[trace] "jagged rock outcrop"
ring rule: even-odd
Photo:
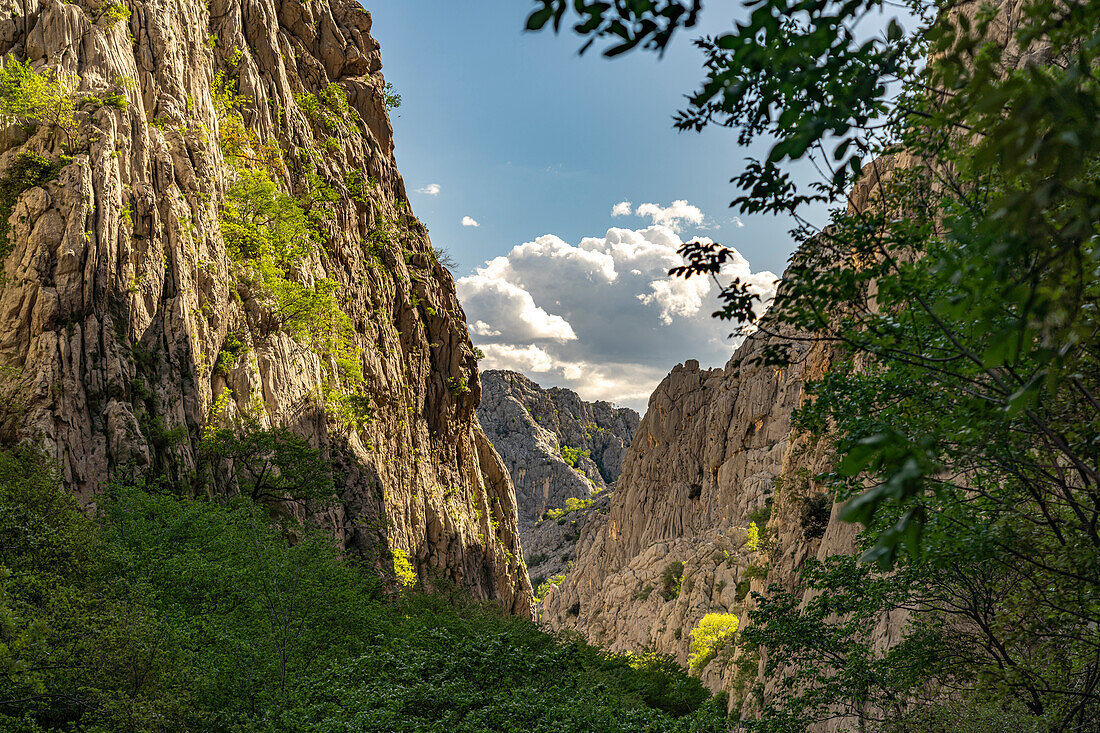
[[[790,417],[801,396],[801,381],[806,370],[818,372],[828,364],[822,353],[806,354],[785,370],[751,364],[751,358],[764,344],[750,337],[724,369],[703,370],[694,359],[676,367],[655,391],[627,458],[608,515],[593,515],[581,526],[576,563],[562,585],[547,595],[542,604],[542,621],[552,629],[575,629],[612,649],[638,651],[649,648],[675,656],[683,665],[688,663],[691,630],[707,612],[727,612],[743,617],[747,593],[763,584],[748,569],[756,557],[747,545],[747,528],[753,511],[763,524],[765,508],[775,501],[776,482],[791,454]],[[724,686],[725,669],[714,663],[702,671],[702,679],[715,690]],[[805,554],[813,552],[817,540],[798,543]]]
[[[531,578],[546,578],[563,572],[572,555],[578,532],[573,523],[590,511],[574,512],[559,519],[540,521],[548,509],[563,508],[569,498],[586,499],[613,486],[619,477],[626,452],[640,421],[637,413],[627,408],[617,408],[604,401],[585,402],[572,390],[560,388],[544,389],[519,372],[491,369],[481,374],[482,400],[477,412],[481,426],[506,465],[516,489],[522,543]]]
[[[507,472],[474,417],[480,391],[474,354],[451,276],[437,261],[424,228],[412,216],[395,162],[378,44],[371,36],[371,16],[354,0],[223,0],[168,2],[131,0],[123,7],[91,0],[0,0],[0,55],[53,71],[78,101],[73,129],[8,119],[0,121],[0,177],[28,150],[59,165],[55,177],[14,195],[0,301],[0,351],[8,433],[42,442],[58,461],[66,482],[87,500],[115,475],[163,475],[185,482],[199,463],[198,446],[205,427],[251,420],[262,426],[284,425],[309,438],[335,461],[342,501],[329,519],[348,548],[382,558],[390,547],[406,551],[424,579],[443,576],[518,613],[530,613],[531,591],[520,553],[515,498]],[[236,168],[262,168],[312,216],[324,208],[320,242],[291,277],[308,288],[330,281],[347,320],[345,351],[326,354],[278,325],[280,319],[229,255],[220,224],[228,189],[239,174]],[[357,409],[369,398],[369,420],[337,420],[332,410],[350,359],[361,367]]]

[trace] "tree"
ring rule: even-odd
[[[330,464],[306,439],[285,428],[264,429],[250,424],[240,431],[228,428],[209,428],[200,445],[200,454],[211,477],[211,486],[222,496],[244,495],[254,502],[280,503],[287,502],[299,505],[308,511],[319,509],[336,498]]]
[[[48,68],[40,72],[34,70],[29,61],[21,62],[10,54],[0,68],[0,117],[37,125],[55,126],[62,130],[70,148],[76,127],[74,101],[67,86]]]
[[[1052,730],[1089,729],[1100,717],[1100,640],[1093,621],[1100,616],[1100,330],[1096,308],[1099,297],[1100,136],[1094,124],[1100,105],[1100,7],[1091,2],[1033,0],[1008,22],[995,7],[912,1],[913,31],[894,18],[880,34],[858,30],[883,3],[761,0],[730,33],[696,42],[706,54],[706,79],[675,122],[683,130],[715,124],[738,128],[742,143],[764,133],[776,141],[765,159],[751,161],[734,180],[743,191],[733,202],[743,213],[781,213],[793,217],[800,246],[768,315],[754,324],[765,361],[786,364],[799,341],[829,345],[840,363],[808,388],[815,398],[796,416],[800,428],[830,440],[838,455],[834,471],[820,477],[846,504],[841,517],[865,525],[864,559],[914,575],[913,594],[889,601],[942,628],[941,638],[927,641],[937,658],[957,661],[950,678],[927,675],[923,681],[976,696],[991,696]],[[529,25],[539,27],[577,12],[581,34],[613,40],[609,54],[645,46],[663,50],[677,28],[693,23],[702,3],[570,3],[542,0]],[[718,244],[691,242],[682,249],[687,263],[673,274],[714,277],[722,288],[720,318],[749,323],[755,298],[742,283],[721,281],[719,270],[731,252]],[[829,689],[837,661],[818,656],[806,666],[810,689]],[[776,634],[813,611],[764,605],[776,613],[758,621]],[[793,180],[788,163],[811,158],[823,175],[808,185]],[[814,227],[802,214],[810,202],[837,206],[826,227]],[[854,200],[848,194],[858,179],[873,183]],[[806,583],[821,590],[830,580],[810,574]],[[863,681],[849,681],[843,694],[858,696]],[[795,642],[783,634],[766,638],[772,646]],[[798,648],[811,649],[819,643],[805,636]]]

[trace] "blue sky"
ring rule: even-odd
[[[738,148],[734,130],[677,133],[670,119],[702,77],[701,54],[689,43],[693,37],[730,28],[732,3],[708,6],[701,27],[680,35],[662,59],[643,51],[608,61],[594,49],[579,57],[580,38],[570,32],[524,32],[524,22],[533,4],[522,0],[481,0],[477,2],[372,0],[363,3],[374,19],[373,34],[382,44],[383,72],[404,100],[393,116],[397,160],[417,216],[428,226],[434,246],[449,251],[474,340],[488,355],[481,368],[515,368],[542,384],[572,387],[587,399],[605,399],[643,411],[650,391],[674,364],[694,357],[707,366],[721,366],[734,351],[728,325],[710,319],[715,293],[695,284],[667,281],[667,267],[678,263],[674,247],[698,234],[737,248],[747,260],[738,272],[758,278],[765,296],[793,250],[788,221],[767,216],[743,217],[739,225],[728,205],[737,192],[728,179],[740,172],[746,157],[764,150]],[[640,204],[654,204],[665,212],[639,217],[634,213]],[[612,206],[631,201],[631,215],[612,217]],[[416,191],[437,185],[436,195]],[[479,226],[462,226],[464,216]]]
[[[736,213],[727,208],[736,192],[729,179],[739,171],[747,152],[735,144],[734,132],[677,133],[670,118],[702,76],[699,52],[688,43],[699,31],[680,35],[663,60],[642,51],[609,61],[593,50],[582,57],[576,54],[580,41],[573,33],[523,32],[525,17],[533,4],[520,0],[481,0],[477,2],[372,0],[363,4],[374,16],[374,36],[382,43],[383,73],[403,96],[394,118],[396,154],[417,215],[428,225],[435,244],[448,250],[459,263],[455,275],[466,274],[485,260],[538,235],[553,232],[570,242],[613,225],[609,209],[620,200],[663,203],[685,198],[722,226]],[[781,272],[792,247],[787,222],[764,216],[748,218],[730,241],[757,267]],[[707,8],[702,33],[728,29],[731,17],[718,8]],[[437,197],[414,193],[431,182],[441,186]],[[463,216],[475,218],[480,227],[461,227]]]

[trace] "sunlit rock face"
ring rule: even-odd
[[[477,412],[481,426],[506,465],[515,486],[524,554],[532,579],[546,578],[563,572],[572,557],[577,535],[576,522],[594,510],[589,507],[559,518],[542,519],[548,510],[565,508],[569,499],[588,500],[600,494],[599,505],[607,508],[606,492],[618,480],[624,456],[640,421],[637,412],[601,401],[588,403],[572,390],[557,388],[544,389],[517,371],[492,370],[481,373],[482,401]]]
[[[80,98],[74,131],[0,121],[0,172],[28,150],[63,164],[55,178],[23,192],[12,202],[11,230],[0,295],[0,346],[7,434],[40,442],[56,457],[66,483],[87,501],[114,476],[162,474],[186,482],[196,469],[201,432],[210,424],[239,424],[245,415],[261,426],[289,426],[333,458],[342,500],[328,518],[344,545],[383,565],[391,547],[406,550],[424,579],[444,577],[517,613],[530,613],[531,591],[520,553],[515,497],[508,473],[476,422],[480,390],[474,354],[450,273],[436,261],[426,231],[411,215],[395,160],[378,43],[371,37],[371,16],[353,0],[211,0],[207,2],[128,1],[129,19],[112,19],[99,1],[0,0],[0,54],[53,70]],[[314,175],[338,194],[321,243],[294,277],[307,285],[325,277],[335,282],[359,357],[372,417],[362,428],[334,418],[324,399],[333,365],[281,329],[257,328],[266,311],[254,288],[234,271],[219,224],[227,190],[238,175],[222,149],[226,125],[211,90],[222,79],[238,89],[243,124],[259,143],[278,150],[279,166],[239,156],[237,167],[266,166],[282,190],[305,200]],[[306,94],[320,99],[337,88],[349,106],[333,125],[309,111]],[[408,222],[379,246],[369,247],[382,223]],[[244,347],[220,361],[232,334]]]

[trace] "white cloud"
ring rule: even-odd
[[[544,309],[536,305],[530,293],[505,279],[495,279],[478,274],[459,279],[457,283],[457,292],[464,306],[469,308],[471,313],[491,314],[488,321],[479,318],[475,320],[475,334],[489,338],[507,337],[522,342],[541,340],[566,341],[575,340],[577,336],[568,322],[560,316],[547,313]]]
[[[489,337],[502,335],[500,331],[493,329],[489,324],[479,320],[474,323],[470,328],[470,332],[475,335]]]
[[[627,201],[623,201],[613,206],[611,213],[612,217],[627,216],[631,214],[631,202]]]
[[[669,278],[668,270],[683,263],[676,251],[684,240],[669,226],[655,225],[642,229],[611,228],[601,237],[587,237],[573,245],[550,233],[514,247],[510,252],[486,262],[474,275],[457,280],[458,295],[473,327],[470,332],[487,357],[481,368],[507,368],[539,373],[539,383],[573,388],[587,399],[604,399],[644,410],[650,392],[674,364],[694,357],[710,367],[720,365],[729,359],[736,343],[725,337],[733,328],[710,317],[720,306],[714,284],[703,278]],[[723,278],[741,277],[770,302],[777,278],[770,272],[754,273],[746,259],[737,254],[723,270]],[[674,202],[670,216],[685,222],[702,221],[685,202]]]
[[[462,226],[467,227],[478,227],[481,225],[475,220],[469,216],[463,216],[461,222]]]
[[[730,221],[738,228],[744,227],[744,224],[740,217],[734,216]]]
[[[520,347],[507,344],[486,344],[481,347],[485,357],[480,366],[481,370],[490,369],[505,369],[527,373],[544,373],[551,370],[553,366],[553,361],[547,352],[535,345]]]
[[[416,190],[417,193],[435,196],[439,194],[441,190],[441,186],[435,183],[431,183]]]
[[[685,200],[676,200],[670,205],[665,207],[652,203],[642,203],[635,209],[636,216],[650,217],[654,224],[665,226],[677,233],[682,231],[684,221],[697,226],[703,223],[704,216],[702,211],[696,206],[690,204]]]

